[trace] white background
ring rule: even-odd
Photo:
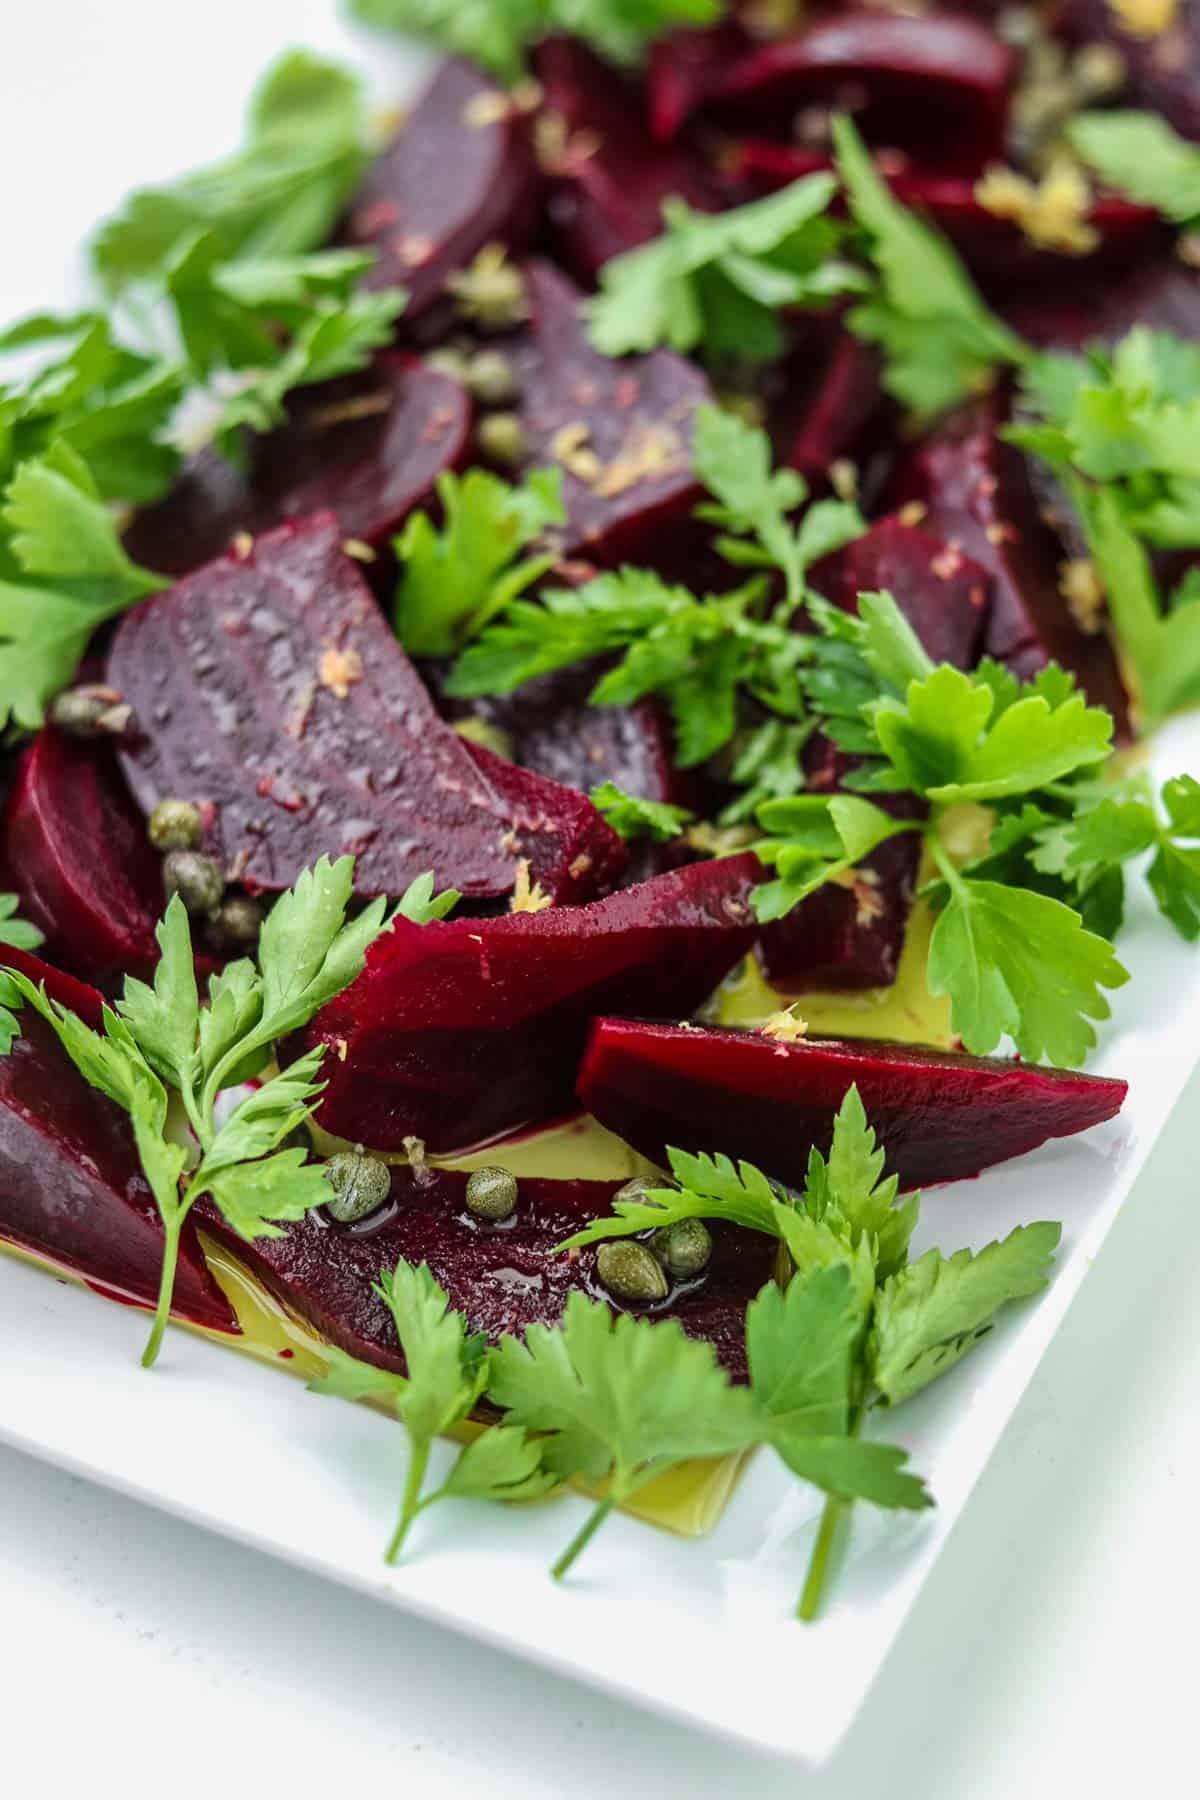
[[[243,1793],[268,1781],[278,1793],[355,1793],[369,1784],[423,1800],[467,1792],[486,1800],[605,1796],[890,1796],[902,1800],[981,1800],[1010,1795],[1108,1794],[1134,1785],[1164,1800],[1196,1793],[1194,1643],[1200,1474],[1200,1312],[1195,1293],[1199,1086],[1195,1082],[1067,1318],[851,1737],[830,1769],[815,1778],[717,1746],[90,1487],[0,1450],[0,1787],[36,1797],[92,1787],[102,1772],[140,1792],[157,1779],[164,1793]],[[195,9],[154,0],[44,0],[8,3],[0,81],[0,318],[65,297],[66,264],[50,286],[43,245],[75,243],[127,185],[202,158],[236,137],[237,105],[203,78],[217,57],[244,67],[243,91],[277,48],[279,8],[212,0]],[[320,47],[338,43],[331,4],[293,0],[292,38]],[[653,1658],[654,1643],[630,1643],[630,1658]],[[1053,1214],[1053,1194],[1036,1195],[1037,1211]]]

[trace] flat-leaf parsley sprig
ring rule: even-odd
[[[261,930],[257,966],[247,958],[232,962],[209,980],[207,1006],[199,1004],[187,910],[175,895],[158,927],[159,958],[152,986],[128,976],[116,1009],[104,1008],[102,1031],[94,1031],[15,968],[2,971],[9,1003],[29,1003],[48,1021],[83,1077],[128,1112],[140,1160],[164,1225],[164,1251],[158,1300],[143,1364],[154,1364],[168,1322],[183,1226],[197,1201],[207,1195],[235,1232],[247,1239],[280,1235],[277,1222],[297,1219],[332,1195],[321,1167],[300,1147],[280,1147],[311,1114],[322,1089],[317,1078],[324,1049],[320,1046],[252,1090],[221,1124],[215,1106],[220,1092],[262,1075],[277,1039],[297,1030],[362,971],[369,946],[392,923],[382,898],[348,919],[354,860],[345,856],[334,863],[323,857],[276,901]],[[458,896],[447,894],[432,902],[432,877],[416,883],[397,909],[421,920],[444,911]],[[196,1144],[181,1143],[168,1129],[169,1088],[178,1093]]]

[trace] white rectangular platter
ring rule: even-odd
[[[389,1572],[380,1559],[399,1490],[404,1436],[370,1411],[318,1399],[272,1370],[175,1331],[153,1376],[139,1369],[142,1317],[0,1256],[0,1440],[391,1603],[710,1731],[812,1764],[828,1756],[849,1725],[1187,1079],[1200,1053],[1200,959],[1162,925],[1139,886],[1120,951],[1134,978],[1118,995],[1092,1068],[1130,1079],[1129,1105],[1117,1123],[927,1197],[918,1247],[980,1245],[1025,1219],[1061,1217],[1065,1232],[1055,1283],[1040,1301],[1011,1313],[974,1356],[898,1415],[900,1434],[939,1501],[935,1513],[899,1521],[858,1508],[850,1556],[824,1620],[806,1629],[789,1620],[813,1538],[816,1501],[767,1456],[753,1462],[714,1533],[685,1542],[624,1517],[613,1520],[564,1587],[548,1580],[547,1563],[576,1527],[585,1502],[570,1497],[523,1511],[449,1502],[417,1525],[405,1566]],[[382,58],[335,24],[333,4],[212,0],[199,21],[142,0],[117,0],[100,15],[83,0],[59,0],[14,20],[0,126],[1,166],[30,171],[30,145],[47,159],[15,189],[0,283],[0,320],[24,308],[73,302],[70,265],[84,232],[133,182],[165,176],[230,146],[253,76],[291,41],[341,53],[367,70],[380,97],[396,98],[416,59]],[[1200,721],[1175,725],[1154,746],[1156,775],[1200,770]],[[72,126],[58,143],[42,129],[49,95],[39,72],[53,82],[53,117]]]

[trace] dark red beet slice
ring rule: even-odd
[[[860,593],[884,590],[890,591],[927,652],[937,662],[948,662],[961,669],[972,669],[981,654],[992,586],[990,574],[973,559],[924,530],[893,515],[877,521],[864,535],[814,566],[810,578],[817,591],[847,612],[856,612]]]
[[[552,1256],[554,1246],[609,1210],[616,1183],[521,1179],[519,1205],[513,1218],[500,1226],[478,1224],[464,1208],[465,1173],[394,1171],[391,1199],[377,1215],[352,1228],[331,1224],[319,1212],[285,1228],[285,1236],[247,1244],[231,1235],[213,1215],[203,1221],[290,1307],[329,1340],[365,1361],[402,1371],[404,1366],[390,1314],[373,1290],[381,1271],[393,1268],[399,1258],[426,1264],[472,1327],[494,1342],[505,1332],[519,1334],[529,1322],[556,1323],[573,1289],[607,1300],[594,1275],[595,1250]],[[774,1244],[756,1234],[720,1227],[713,1231],[713,1258],[703,1276],[680,1286],[660,1305],[625,1309],[677,1318],[689,1334],[713,1342],[722,1361],[738,1379],[745,1377],[744,1316],[746,1306],[773,1274]]]
[[[561,122],[565,139],[551,153],[548,210],[557,246],[568,265],[580,279],[591,284],[606,261],[658,235],[662,229],[662,202],[676,195],[698,210],[712,210],[719,197],[699,158],[681,149],[666,149],[655,143],[638,117],[639,98],[634,84],[602,62],[579,40],[554,37],[538,47],[534,64],[552,117]]]
[[[797,117],[806,107],[845,108],[849,96],[855,118],[869,142],[902,148],[932,163],[951,161],[957,171],[979,167],[1001,153],[1008,107],[1017,67],[1015,52],[981,22],[951,13],[910,16],[865,9],[821,16],[795,34],[763,44],[729,60],[718,77],[696,84],[707,116],[763,136],[791,139]],[[666,116],[682,122],[686,105],[679,100]],[[656,117],[664,123],[664,109],[660,99]]]
[[[1074,1134],[1117,1115],[1128,1091],[1125,1081],[886,1042],[811,1039],[786,1044],[755,1033],[726,1030],[682,1031],[670,1025],[603,1017],[594,1025],[576,1092],[588,1112],[664,1168],[666,1146],[748,1160],[787,1185],[803,1186],[810,1144],[828,1151],[835,1114],[851,1083],[857,1084],[869,1120],[887,1149],[887,1167],[906,1189],[968,1177],[1056,1138]]]
[[[589,1021],[598,1011],[635,1004],[683,1018],[702,1002],[748,947],[755,933],[748,893],[761,872],[752,855],[691,865],[584,907],[413,926],[403,920],[371,949],[364,974],[285,1049],[293,1057],[318,1042],[331,1046],[319,1122],[330,1133],[380,1149],[399,1149],[406,1137],[417,1136],[435,1153],[474,1145],[570,1110],[574,1076]]]
[[[392,352],[378,357],[369,370],[341,381],[295,391],[286,426],[251,441],[248,470],[241,472],[213,451],[203,452],[187,464],[171,492],[160,502],[139,512],[124,538],[131,555],[146,566],[171,575],[182,575],[227,552],[239,532],[255,534],[285,521],[328,508],[336,513],[345,536],[382,548],[411,512],[429,497],[440,474],[461,464],[468,448],[472,413],[471,403],[459,384],[407,357]]]
[[[154,1304],[158,1287],[164,1237],[157,1209],[141,1170],[127,1116],[76,1072],[51,1029],[27,1006],[20,1013],[21,1035],[0,1063],[0,1238],[46,1257],[119,1297]],[[191,1225],[184,1229],[173,1308],[182,1317],[214,1329],[233,1332],[238,1328],[230,1307],[208,1271]],[[94,1027],[100,1024],[101,995],[37,959],[4,947],[2,963],[19,969]]]
[[[131,799],[108,746],[80,743],[47,726],[20,759],[4,816],[0,860],[0,881],[19,896],[21,914],[46,934],[45,956],[86,978],[105,984],[126,971],[144,976],[158,960],[154,931],[164,903],[161,862],[148,843],[142,817]]]
[[[347,240],[378,252],[367,283],[374,287],[401,285],[410,297],[400,325],[406,334],[439,302],[449,274],[465,267],[482,247],[496,241],[516,250],[524,247],[534,227],[540,178],[533,150],[529,111],[480,71],[462,60],[443,61],[388,149],[373,163],[352,203],[346,229]]]
[[[1126,703],[1110,644],[1103,634],[1086,636],[1076,627],[1057,585],[1063,547],[1040,515],[1022,454],[997,436],[1006,416],[1004,401],[992,395],[951,416],[911,452],[897,474],[893,498],[923,502],[927,529],[963,551],[993,576],[993,599],[984,648],[1020,676],[1030,677],[1052,659],[1076,674],[1091,701],[1110,708],[1119,721],[1125,718]]]
[[[588,342],[577,288],[548,264],[537,260],[528,267],[532,319],[528,329],[504,341],[521,386],[520,415],[529,445],[529,466],[564,465],[563,497],[568,516],[564,552],[611,566],[625,560],[654,564],[657,534],[689,515],[702,493],[690,469],[691,420],[697,407],[713,397],[704,375],[684,359],[667,350],[616,360],[600,355]]]
[[[1084,282],[1059,287],[1047,296],[1022,300],[1005,310],[1013,326],[1040,348],[1077,349],[1093,339],[1111,340],[1124,335],[1136,322],[1192,340],[1200,337],[1200,275],[1177,260],[1158,259],[1097,291],[1094,283]]]
[[[1124,29],[1118,9],[1106,0],[1059,0],[1055,21],[1066,37],[1079,44],[1107,43],[1120,52],[1127,80],[1121,103],[1159,113],[1185,137],[1200,140],[1200,18],[1189,3],[1178,5],[1174,22],[1164,31],[1140,35]]]
[[[816,490],[826,485],[831,464],[842,458],[857,460],[878,444],[883,426],[893,408],[880,383],[881,360],[876,350],[839,326],[816,360],[807,351],[792,360],[796,380],[782,404],[772,409],[771,427],[780,460],[801,473]]]
[[[132,704],[139,740],[122,756],[134,795],[146,813],[165,795],[193,799],[206,813],[206,845],[250,891],[279,891],[322,854],[357,853],[356,892],[398,894],[424,869],[473,898],[508,894],[522,858],[553,898],[576,899],[623,862],[623,849],[603,820],[576,795],[550,785],[516,796],[513,772],[484,770],[437,711],[342,545],[337,520],[325,514],[285,526],[187,578],[123,619],[110,655],[109,678]],[[584,882],[572,869],[586,855],[593,878]]]

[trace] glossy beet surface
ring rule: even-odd
[[[858,594],[885,590],[891,593],[931,658],[965,670],[974,667],[981,652],[988,618],[992,584],[990,574],[969,556],[922,528],[893,515],[877,521],[864,535],[814,566],[810,579],[820,594],[847,611],[857,611]]]
[[[390,1199],[377,1214],[350,1228],[331,1223],[321,1211],[285,1228],[284,1236],[248,1244],[234,1237],[210,1214],[203,1221],[291,1308],[327,1338],[366,1361],[401,1370],[404,1366],[390,1313],[372,1289],[382,1270],[393,1268],[400,1257],[427,1265],[474,1330],[494,1341],[533,1322],[555,1323],[575,1288],[595,1298],[607,1298],[595,1277],[595,1249],[554,1256],[554,1246],[609,1210],[616,1183],[522,1179],[516,1214],[502,1225],[480,1224],[464,1208],[465,1174],[455,1172],[395,1170]],[[712,1262],[701,1278],[678,1285],[661,1305],[625,1309],[656,1317],[675,1316],[690,1334],[710,1341],[734,1376],[745,1377],[744,1316],[746,1305],[772,1276],[775,1245],[767,1238],[726,1228],[715,1230]]]
[[[588,1111],[645,1155],[665,1166],[666,1146],[747,1159],[787,1185],[803,1186],[810,1145],[828,1151],[835,1114],[851,1083],[857,1084],[867,1115],[887,1151],[887,1167],[908,1188],[959,1179],[1116,1116],[1128,1090],[1124,1081],[885,1042],[813,1039],[784,1044],[757,1033],[726,1030],[682,1031],[673,1026],[608,1017],[596,1021],[580,1073],[577,1094]]]
[[[0,884],[18,895],[20,914],[44,932],[47,957],[87,979],[108,986],[125,971],[144,976],[158,959],[154,930],[164,902],[161,861],[147,842],[144,822],[121,777],[113,750],[106,744],[74,740],[47,725],[20,758],[7,802],[0,841]]]
[[[1103,633],[1084,635],[1075,624],[1057,585],[1064,548],[1040,516],[1022,454],[998,436],[1007,416],[1003,403],[993,396],[963,409],[934,430],[907,458],[898,473],[894,494],[899,500],[918,500],[926,506],[925,527],[972,558],[993,576],[992,604],[985,644],[987,652],[1027,678],[1052,659],[1076,674],[1091,700],[1124,718],[1126,704],[1110,645]]]
[[[375,1149],[397,1149],[412,1135],[438,1153],[483,1142],[571,1109],[574,1078],[590,1019],[600,1011],[641,1006],[674,1018],[685,1018],[703,1001],[749,946],[755,933],[748,894],[761,873],[755,858],[746,855],[689,866],[583,907],[417,926],[402,920],[371,949],[363,975],[284,1050],[291,1058],[317,1042],[332,1046],[323,1069],[328,1086],[317,1115],[324,1130]]]
[[[47,1257],[118,1296],[153,1304],[158,1288],[163,1242],[158,1212],[141,1171],[127,1116],[76,1073],[50,1028],[27,1006],[20,1014],[21,1035],[0,1063],[0,1238]],[[174,1312],[196,1323],[231,1332],[237,1330],[232,1311],[208,1271],[191,1228],[185,1230],[175,1289]],[[0,962],[20,969],[93,1026],[100,1024],[100,995],[35,958],[4,947]]]
[[[342,544],[337,522],[326,513],[265,535],[246,550],[207,566],[124,618],[109,658],[109,678],[133,706],[139,741],[122,756],[133,792],[145,812],[166,796],[193,800],[205,814],[207,847],[251,892],[283,890],[322,854],[356,853],[357,892],[398,894],[423,871],[475,898],[509,893],[522,858],[555,899],[573,899],[596,892],[625,861],[624,847],[590,806],[565,789],[519,782],[517,771],[483,769],[437,711]]]
[[[465,267],[482,247],[494,241],[521,248],[535,224],[539,179],[527,110],[486,75],[461,60],[443,61],[386,151],[373,163],[352,203],[345,233],[350,243],[375,249],[378,258],[367,279],[371,287],[401,285],[410,297],[400,328],[409,332],[441,299],[448,275]]]
[[[557,463],[564,468],[563,497],[568,515],[565,552],[610,565],[626,560],[654,563],[656,533],[688,514],[702,493],[689,466],[692,415],[712,395],[708,383],[698,368],[666,349],[613,361],[591,348],[577,288],[546,262],[533,262],[529,267],[530,327],[502,343],[515,368],[521,391],[519,413],[529,446],[529,467]]]
[[[251,438],[247,471],[240,471],[210,449],[189,462],[166,499],[138,513],[124,539],[129,552],[143,565],[171,575],[182,575],[229,551],[238,533],[256,534],[280,523],[328,508],[336,514],[344,535],[382,550],[410,512],[429,497],[439,475],[464,461],[473,411],[463,388],[445,376],[397,353],[379,356],[368,370],[340,381],[296,390],[289,403],[289,423],[268,435]]]

